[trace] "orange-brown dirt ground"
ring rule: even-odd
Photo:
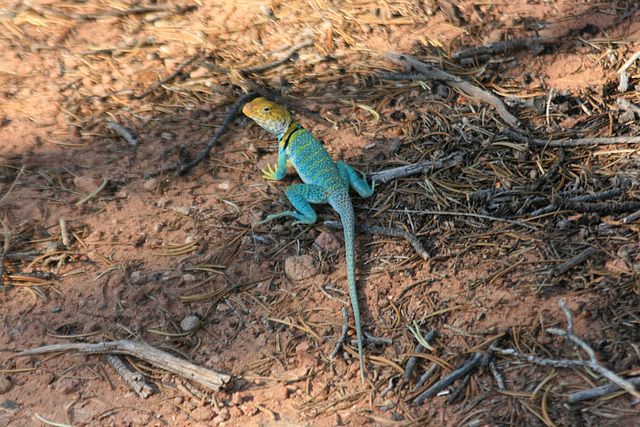
[[[625,392],[571,403],[569,393],[610,383],[587,366],[552,367],[497,351],[504,348],[551,360],[589,360],[587,352],[547,328],[567,329],[567,319],[558,302],[563,299],[573,316],[574,333],[594,350],[599,365],[627,379],[640,374],[639,219],[622,220],[640,209],[640,146],[637,142],[564,147],[531,142],[596,137],[632,137],[638,134],[639,68],[635,60],[627,67],[628,89],[620,91],[620,69],[640,48],[640,10],[634,1],[539,0],[487,1],[207,1],[32,0],[0,3],[0,223],[3,239],[3,273],[0,279],[0,426],[71,425],[75,426],[344,425],[582,426],[639,425],[638,399]],[[341,307],[349,307],[342,235],[322,222],[339,218],[331,208],[318,205],[319,222],[307,228],[285,218],[258,225],[267,214],[288,209],[284,188],[298,179],[293,172],[282,182],[266,182],[259,171],[276,160],[276,140],[238,113],[204,161],[178,177],[170,167],[203,151],[236,100],[248,90],[258,88],[279,95],[307,129],[323,141],[332,156],[367,174],[459,154],[457,163],[377,184],[372,198],[353,197],[358,224],[404,229],[418,237],[430,255],[425,261],[405,239],[358,232],[356,243],[358,282],[364,330],[376,339],[365,347],[367,383],[361,384],[356,352],[343,350],[329,359],[342,330]],[[232,376],[223,389],[214,392],[135,357],[120,357],[127,367],[144,375],[153,392],[146,399],[137,395],[101,354],[57,353],[20,357],[17,352],[45,345],[123,340],[141,340],[172,355]],[[514,139],[494,106],[439,81],[426,79],[394,80],[375,73],[404,73],[409,71],[385,58],[386,51],[403,53],[452,73],[497,95],[522,124],[518,131],[529,139]],[[413,399],[480,351],[485,363],[419,405]],[[529,39],[522,47],[459,60],[453,53],[498,41]],[[536,213],[559,199],[606,192],[611,195]],[[246,70],[283,58],[292,46],[310,41],[287,60],[268,70]],[[566,272],[553,269],[589,247],[593,252]],[[432,351],[417,347],[416,335],[435,329]],[[113,122],[132,132],[134,145],[115,130]],[[418,363],[409,378],[401,378],[412,355]],[[415,390],[419,377],[434,365],[435,374]],[[185,328],[184,319],[196,315],[196,329]],[[621,99],[633,105],[623,111]],[[351,329],[346,344],[353,349]]]

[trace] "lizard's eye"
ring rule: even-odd
[[[271,107],[264,107],[262,110],[262,111],[264,114],[268,114],[271,110]]]

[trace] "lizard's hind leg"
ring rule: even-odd
[[[290,201],[297,211],[286,211],[270,215],[264,220],[259,223],[260,224],[270,221],[270,220],[284,216],[291,216],[297,219],[293,225],[301,223],[306,224],[312,224],[316,222],[317,216],[310,203],[318,204],[321,203],[327,203],[328,198],[326,190],[322,186],[307,184],[298,184],[287,187],[286,194]]]
[[[341,176],[361,197],[368,198],[373,194],[374,191],[375,181],[370,188],[366,180],[366,176],[360,177],[358,173],[350,166],[341,160],[335,163],[340,171]]]

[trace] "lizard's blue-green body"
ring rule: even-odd
[[[279,146],[277,167],[273,170],[270,165],[267,170],[263,170],[264,177],[271,180],[280,180],[285,177],[287,160],[292,163],[304,184],[293,185],[286,188],[286,194],[297,211],[286,211],[268,216],[262,223],[283,216],[291,216],[297,219],[296,223],[312,224],[318,219],[310,203],[329,203],[340,215],[344,232],[348,285],[356,329],[361,375],[364,384],[364,362],[360,313],[356,288],[354,234],[355,217],[349,193],[350,185],[361,197],[370,197],[374,190],[352,168],[342,161],[334,162],[330,155],[318,140],[291,117],[288,111],[277,104],[262,98],[257,98],[243,107],[243,113],[255,121],[266,130],[278,137]]]

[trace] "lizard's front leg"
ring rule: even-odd
[[[285,148],[279,146],[278,155],[278,161],[275,169],[270,165],[267,166],[267,169],[262,169],[263,176],[265,179],[272,180],[279,180],[283,179],[286,174],[287,158]]]
[[[314,210],[310,204],[326,203],[328,199],[327,192],[323,187],[317,185],[307,184],[298,184],[287,187],[286,194],[290,201],[297,211],[286,211],[270,215],[258,224],[261,224],[276,218],[284,216],[291,216],[297,219],[293,224],[312,224],[316,222],[317,216]]]

